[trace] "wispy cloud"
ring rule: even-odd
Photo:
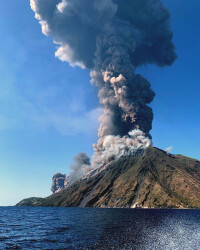
[[[99,125],[98,121],[98,117],[100,116],[102,112],[102,108],[98,108],[88,111],[84,111],[80,113],[72,112],[68,109],[67,108],[66,113],[62,112],[56,112],[56,111],[49,108],[44,107],[39,109],[37,109],[29,103],[29,108],[26,110],[32,112],[27,113],[27,116],[38,125],[42,128],[48,129],[53,127],[55,129],[61,134],[64,135],[73,135],[79,133],[90,133],[95,130],[96,131]]]
[[[98,118],[103,112],[101,108],[99,107],[92,109],[86,108],[85,92],[81,89],[73,93],[73,89],[71,95],[64,93],[67,91],[61,86],[52,86],[41,88],[31,83],[29,87],[22,93],[16,88],[13,79],[9,79],[5,79],[6,84],[1,84],[3,92],[0,95],[0,130],[13,129],[27,129],[36,127],[42,130],[52,128],[58,131],[62,135],[73,135],[79,133],[90,133],[97,130],[99,125]]]
[[[99,125],[98,118],[102,112],[102,109],[98,107],[93,108],[87,101],[88,95],[82,80],[78,83],[79,77],[71,76],[67,68],[63,73],[61,69],[55,69],[55,65],[50,63],[46,67],[38,66],[38,62],[33,56],[32,46],[28,47],[22,45],[18,39],[12,34],[7,37],[7,41],[6,46],[9,48],[0,48],[1,55],[0,62],[0,130],[29,130],[39,129],[43,130],[54,129],[63,135],[72,135],[78,133],[87,133],[96,132]],[[47,47],[42,44],[43,40],[39,42],[33,39],[29,39],[35,42],[34,46],[39,44],[43,48]],[[49,77],[45,75],[48,70],[52,70]],[[45,61],[38,61],[45,64],[49,60]],[[64,74],[60,75],[60,71]]]

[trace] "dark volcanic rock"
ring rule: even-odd
[[[111,163],[107,168],[91,178],[78,181],[72,185],[58,193],[50,196],[42,200],[39,206],[65,206],[74,207],[78,206],[89,207],[118,207],[133,208],[137,207],[150,208],[200,208],[200,162],[196,160],[180,155],[170,155],[163,151],[156,148],[148,148],[144,155],[135,157],[131,156],[122,157],[118,160]]]

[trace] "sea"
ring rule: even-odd
[[[156,249],[183,249],[200,250],[200,210],[154,209],[123,209],[79,208],[49,208],[27,207],[0,207],[0,249],[71,249],[132,249],[147,249],[151,250]]]

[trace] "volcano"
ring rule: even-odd
[[[109,164],[106,168],[101,170],[98,174],[80,180],[58,193],[45,198],[34,198],[26,199],[18,203],[17,206],[74,207],[88,207],[111,208],[200,208],[200,161],[181,155],[171,155],[157,148],[149,147],[141,156],[124,156]]]

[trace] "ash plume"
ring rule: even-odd
[[[65,188],[66,186],[65,179],[66,181],[66,176],[65,174],[57,173],[53,176],[52,180],[52,184],[51,189],[52,193],[56,193],[59,192]]]
[[[78,153],[73,159],[74,163],[70,165],[71,172],[70,173],[70,174],[66,176],[66,174],[56,173],[52,178],[52,183],[51,190],[53,194],[57,193],[64,189],[75,182],[76,181],[80,179],[87,174],[94,168],[91,166],[90,159],[85,153]]]
[[[70,165],[70,167],[71,171],[68,177],[67,185],[70,185],[84,176],[93,169],[90,163],[90,158],[84,153],[78,153],[75,157],[74,155],[74,160],[73,158],[74,163]]]
[[[148,106],[152,101],[155,95],[148,80],[136,73],[136,68],[141,65],[151,63],[160,66],[171,65],[176,58],[175,48],[172,42],[173,35],[169,25],[170,14],[163,4],[160,0],[81,0],[30,0],[31,7],[40,23],[44,34],[53,37],[54,41],[58,48],[55,54],[61,61],[66,61],[71,65],[91,70],[91,83],[97,86],[99,100],[104,109],[103,115],[99,118],[100,124],[99,133],[99,141],[94,147],[95,152],[92,165],[99,163],[103,159],[110,159],[110,148],[105,150],[105,142],[110,135],[113,142],[116,143],[130,139],[133,129],[137,134],[140,129],[142,136],[146,136],[146,140],[151,139],[150,131],[152,127],[153,113],[151,107]],[[118,150],[112,151],[118,153]]]

